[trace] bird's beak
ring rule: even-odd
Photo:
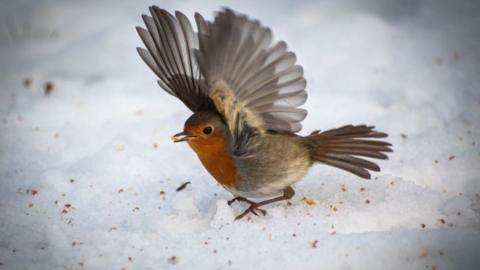
[[[187,134],[184,130],[183,132],[178,133],[171,137],[172,141],[175,143],[185,141],[187,141],[196,137],[197,136]]]

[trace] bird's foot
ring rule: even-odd
[[[292,187],[288,187],[283,190],[283,195],[269,199],[259,202],[254,202],[247,199],[243,197],[236,197],[229,201],[228,202],[229,205],[233,203],[235,201],[241,201],[249,203],[250,205],[244,212],[235,218],[235,220],[236,220],[240,219],[246,215],[251,212],[253,214],[258,216],[257,211],[261,213],[265,216],[267,212],[265,210],[258,208],[260,207],[269,204],[284,200],[287,200],[293,197],[295,193]]]
[[[257,203],[249,201],[248,201],[250,204],[250,206],[241,214],[236,217],[235,220],[238,220],[242,218],[247,215],[247,214],[251,212],[252,213],[257,216],[258,216],[258,213],[256,211],[260,212],[261,213],[265,216],[267,212],[267,211],[264,210],[259,208],[259,204],[258,206]]]
[[[255,202],[249,200],[243,197],[238,196],[236,197],[235,197],[227,202],[229,206],[234,202],[237,201],[250,203],[248,204],[255,204]]]

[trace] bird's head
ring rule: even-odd
[[[210,111],[198,111],[186,120],[183,132],[178,133],[173,136],[172,137],[173,142],[178,142],[187,141],[194,149],[199,146],[205,146],[218,143],[220,139],[224,144],[226,139],[229,143],[230,134],[228,128],[217,113]]]

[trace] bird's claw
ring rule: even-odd
[[[238,196],[236,197],[235,197],[227,202],[229,206],[234,202],[237,201],[250,203],[248,204],[255,204],[255,202],[249,200],[243,197]]]
[[[249,203],[250,205],[242,214],[238,215],[235,219],[236,220],[240,219],[247,215],[248,213],[252,213],[257,216],[259,215],[257,212],[257,211],[261,213],[265,216],[267,212],[264,210],[259,208],[259,207],[258,203],[249,200],[243,197],[237,196],[227,202],[229,206],[230,205],[236,201]]]
[[[239,200],[240,197],[234,197],[234,198],[230,200],[227,202],[229,206],[234,202],[238,200]]]
[[[265,210],[258,208],[257,204],[255,203],[251,203],[249,207],[241,214],[236,217],[235,220],[238,220],[242,218],[247,215],[247,214],[251,212],[252,213],[257,216],[258,216],[258,213],[255,211],[258,211],[264,215],[265,216],[267,212]]]

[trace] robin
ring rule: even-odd
[[[285,41],[272,43],[272,31],[257,21],[226,8],[217,13],[213,22],[206,20],[196,12],[195,17],[198,31],[194,31],[187,17],[178,11],[173,15],[153,5],[150,9],[151,16],[142,15],[146,28],[136,27],[146,48],[136,48],[142,59],[158,77],[158,83],[165,91],[181,100],[194,114],[186,120],[183,131],[171,137],[174,142],[187,142],[197,155],[203,165],[216,181],[235,196],[228,204],[237,201],[248,203],[249,207],[235,219],[240,219],[249,213],[266,215],[266,211],[260,208],[264,205],[292,198],[295,192],[291,186],[300,181],[314,163],[322,163],[339,168],[366,179],[370,178],[370,171],[380,171],[380,166],[364,158],[388,159],[386,152],[391,152],[390,144],[382,140],[387,134],[375,131],[373,126],[359,125],[349,125],[321,132],[316,130],[306,137],[296,134],[302,127],[300,122],[306,117],[307,111],[298,107],[307,100],[306,83],[301,65],[295,65],[296,55],[288,50]],[[258,202],[249,199],[265,199]]]

